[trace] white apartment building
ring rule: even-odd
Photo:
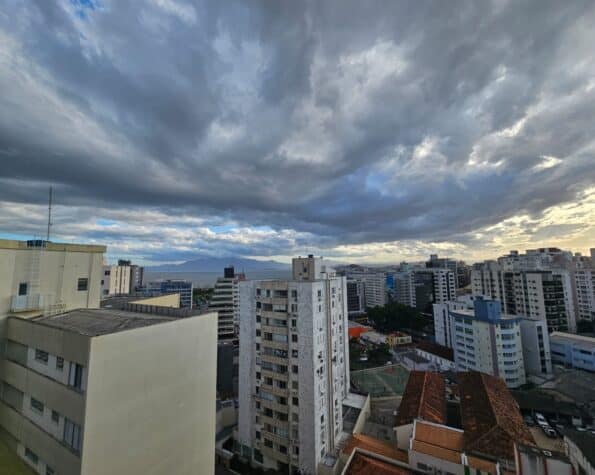
[[[102,297],[118,295],[126,295],[130,293],[132,273],[131,272],[131,266],[111,265],[105,265],[103,268],[103,274],[101,282],[102,293]]]
[[[519,315],[547,320],[549,332],[558,330],[575,332],[576,328],[573,283],[571,274],[568,270],[557,268],[547,270],[537,269],[532,270],[515,268],[516,260],[509,256],[505,256],[501,262],[489,261],[474,265],[471,280],[473,296],[482,296],[501,301],[505,313],[509,315]],[[542,262],[544,258],[540,255],[534,258],[538,262]],[[532,263],[531,268],[543,266]]]
[[[224,269],[224,276],[218,278],[215,284],[213,294],[209,303],[209,310],[218,312],[218,340],[237,340],[238,336],[239,322],[239,282],[245,278],[243,274],[236,274],[233,267],[228,267]]]
[[[576,303],[577,319],[595,321],[595,266],[590,258],[582,258],[576,262],[573,273],[574,277],[574,285],[576,296]]]
[[[294,473],[318,473],[318,465],[326,455],[335,453],[342,436],[343,402],[349,392],[349,370],[346,277],[337,277],[331,269],[327,269],[321,258],[309,257],[293,259],[293,280],[248,281],[240,283],[240,330],[239,413],[238,438],[240,455],[257,466]]]
[[[525,384],[526,380],[521,333],[521,317],[501,315],[500,301],[477,299],[474,302],[474,310],[460,309],[449,311],[452,337],[452,347],[454,352],[455,362],[458,371],[478,371],[490,374],[504,379],[508,387],[515,388]]]
[[[552,364],[551,357],[550,340],[546,321],[535,318],[522,318],[520,322],[522,346],[526,375],[547,375],[552,373]]]
[[[450,269],[432,268],[433,276],[433,281],[434,287],[433,291],[434,297],[434,303],[442,303],[456,299],[456,274]]]

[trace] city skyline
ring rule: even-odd
[[[337,261],[376,264],[425,259],[432,253],[473,261],[497,257],[509,251],[554,246],[586,254],[595,244],[595,175],[594,161],[595,53],[592,48],[595,7],[589,2],[458,2],[453,6],[433,2],[360,4],[292,2],[274,9],[269,3],[230,4],[160,0],[145,3],[83,0],[65,2],[9,2],[0,8],[0,158],[0,238],[28,239],[45,236],[48,187],[55,189],[52,237],[57,241],[108,244],[110,258],[127,257],[142,265],[186,261],[200,255],[249,257],[289,262],[292,255],[311,253]]]

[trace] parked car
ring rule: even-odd
[[[556,438],[558,435],[556,431],[552,428],[548,426],[548,427],[543,428],[544,432],[548,437],[552,438]]]
[[[548,424],[547,421],[544,416],[540,413],[535,413],[534,417],[536,422],[541,425],[542,424]]]

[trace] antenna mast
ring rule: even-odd
[[[52,186],[50,186],[49,189],[49,198],[48,213],[47,234],[47,239],[46,239],[49,243],[50,239],[50,228],[52,224],[51,221],[52,204],[53,192]]]

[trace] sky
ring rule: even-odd
[[[343,262],[381,263],[423,259],[432,252],[473,261],[498,256],[510,250],[552,246],[583,252],[595,244],[595,3],[590,0],[449,1],[255,0],[5,0],[0,3],[0,237],[22,239],[45,236],[49,185],[56,195],[51,240],[107,244],[109,258],[126,257],[147,264],[183,261],[198,256],[242,256],[286,261],[295,254],[316,253]]]

